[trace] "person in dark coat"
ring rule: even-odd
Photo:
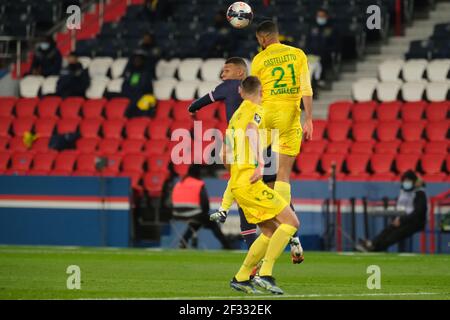
[[[57,95],[62,97],[75,96],[79,96],[84,97],[85,93],[88,88],[90,84],[90,78],[87,69],[84,69],[82,65],[78,60],[77,54],[72,53],[67,57],[68,65],[61,72],[59,79],[58,78],[56,93]]]
[[[62,58],[61,54],[56,46],[55,40],[50,36],[44,40],[38,43],[36,50],[35,50],[30,73],[34,75],[41,75],[45,77],[53,75],[57,75],[60,73],[62,65]]]

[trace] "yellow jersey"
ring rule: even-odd
[[[289,103],[295,102],[300,105],[301,96],[313,96],[306,54],[301,49],[279,43],[275,43],[270,45],[254,57],[251,67],[251,74],[258,77],[262,83],[263,95],[263,104],[267,101],[274,101],[278,102],[285,101]]]
[[[248,100],[244,100],[235,112],[230,120],[226,133],[226,146],[228,157],[228,161],[231,162],[230,177],[229,185],[231,189],[247,185],[250,185],[250,177],[252,176],[257,165],[257,157],[253,153],[250,146],[248,137],[246,134],[247,126],[251,123],[255,124],[259,129],[263,129],[263,110],[261,106],[253,103]]]

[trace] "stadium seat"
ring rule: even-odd
[[[355,141],[372,141],[373,139],[374,133],[376,126],[376,121],[365,121],[363,122],[357,122],[353,123],[352,130],[352,135]]]
[[[353,121],[360,122],[373,120],[372,119],[374,115],[374,112],[378,104],[374,101],[367,101],[369,102],[364,102],[356,103],[353,105],[351,109],[352,115],[351,117]]]
[[[122,93],[122,89],[124,80],[124,78],[115,78],[117,79],[113,79],[108,82],[106,88],[106,93],[105,95],[111,94],[115,95],[119,95]]]
[[[218,112],[219,120],[223,121],[221,122],[227,124],[228,122],[226,112],[226,108],[224,102],[219,102],[217,110]],[[320,121],[324,121],[326,120],[322,120]]]
[[[344,161],[345,157],[345,154],[339,153],[324,153],[321,157],[321,162],[320,160],[322,170],[325,174],[327,177],[330,173],[332,164],[335,163],[336,165],[336,173],[339,174],[342,172],[342,165]]]
[[[105,156],[107,160],[107,164],[105,168],[101,171],[101,174],[105,176],[114,176],[118,175],[120,171],[120,167],[122,159],[122,156],[118,154],[109,154]]]
[[[403,78],[405,82],[410,82],[419,81],[422,79],[426,69],[428,63],[427,60],[423,59],[410,59],[405,62],[402,67],[402,78]]]
[[[367,167],[369,162],[370,156],[369,154],[347,154],[345,162],[349,173],[346,177],[346,180],[367,180],[368,176],[367,171]]]
[[[113,155],[117,153],[119,149],[119,147],[121,143],[121,139],[113,138],[109,138],[111,139],[104,139],[99,142],[99,144],[98,149],[100,154],[107,155]]]
[[[0,174],[3,174],[7,169],[9,164],[10,158],[10,153],[8,152],[0,151]]]
[[[156,108],[155,117],[153,118],[158,119],[166,119],[170,118],[170,114],[172,110],[174,104],[175,104],[174,100],[168,99],[170,100],[162,100],[158,101]]]
[[[407,82],[402,85],[401,92],[402,98],[404,101],[411,102],[418,101],[422,100],[424,95],[425,89],[427,85],[426,81],[416,81],[414,82]]]
[[[144,146],[145,154],[149,155],[161,155],[165,154],[168,149],[169,142],[168,138],[164,140],[150,140],[146,141]]]
[[[164,79],[166,78],[158,80],[153,81],[154,94],[157,100],[168,100],[172,98],[172,96],[174,89],[177,84],[178,80],[171,78]]]
[[[402,103],[398,101],[394,101],[392,102],[386,102],[382,103],[376,108],[377,118],[378,120],[383,121],[390,121],[397,120],[400,109],[401,109]]]
[[[425,122],[423,121],[409,121],[407,122],[403,122],[401,126],[401,135],[404,141],[418,141],[422,139],[423,131],[425,127]]]
[[[185,81],[196,80],[201,66],[203,62],[202,59],[198,58],[188,58],[181,61],[178,67],[178,76],[180,80]]]
[[[31,149],[31,151],[38,152],[45,152],[49,151],[49,146],[50,138],[48,137],[38,137],[38,139],[33,142]]]
[[[301,153],[297,158],[295,163],[296,167],[296,168],[299,172],[299,178],[304,179],[316,179],[320,177],[320,175],[317,171],[317,169],[320,157],[320,154],[316,153]]]
[[[177,83],[174,89],[174,94],[176,99],[181,100],[191,100],[195,98],[196,98],[197,92],[199,85],[200,82],[197,80],[191,80],[187,81],[181,81]]]
[[[394,59],[390,60],[386,60],[380,64],[378,66],[378,75],[379,79],[383,82],[391,81],[395,81],[399,79],[400,73],[404,64],[404,60],[400,59]]]
[[[85,102],[84,98],[78,97],[68,97],[63,101],[61,102],[59,110],[62,118],[78,118],[79,116],[79,112],[83,103]]]
[[[422,154],[423,149],[425,144],[425,140],[420,140],[416,141],[412,140],[410,141],[406,141],[402,142],[399,149],[399,153],[404,154]]]
[[[24,117],[22,118],[17,118],[13,120],[12,125],[12,132],[13,132],[15,136],[23,136],[26,131],[30,131],[32,130],[35,119],[34,117]]]
[[[192,121],[192,117],[188,110],[188,106],[191,104],[192,100],[186,100],[182,101],[178,101],[174,103],[176,104],[173,106],[172,113],[174,120],[181,121]]]
[[[9,142],[9,138],[7,137],[1,137],[0,135],[0,151],[2,151],[2,152],[7,150],[7,147]]]
[[[168,172],[168,166],[170,162],[170,154],[165,154],[163,155],[159,155],[149,156],[146,161],[147,161],[147,167],[149,172]]]
[[[350,140],[346,140],[344,141],[330,141],[327,145],[326,149],[326,153],[330,153],[347,154],[349,149],[351,145],[351,141]]]
[[[33,75],[28,75],[21,79],[19,85],[20,96],[26,98],[33,98],[38,96],[41,86],[44,81],[44,77],[43,76]]]
[[[92,137],[88,138],[81,138],[76,141],[76,148],[82,153],[92,153],[96,151],[98,144],[100,140],[97,138]]]
[[[448,82],[444,81],[440,82],[431,82],[426,85],[426,89],[425,91],[427,100],[433,102],[439,102],[447,100],[450,98],[449,93],[450,86]]]
[[[400,143],[400,141],[398,140],[394,140],[392,141],[381,141],[376,143],[374,148],[374,152],[378,154],[396,154],[398,150]]]
[[[97,175],[96,162],[96,155],[94,154],[85,153],[78,155],[78,156],[76,160],[76,168],[73,173],[74,176],[92,176]]]
[[[21,174],[19,175],[25,174],[30,168],[33,158],[33,153],[29,152],[14,152],[11,156],[11,165],[10,169],[6,171],[9,174]]]
[[[103,109],[107,101],[106,99],[102,98],[100,99],[96,99],[86,100],[83,104],[81,108],[82,114],[84,119],[95,119],[102,118],[102,115]]]
[[[164,120],[162,120],[154,121],[151,126],[148,127],[148,136],[153,140],[164,140],[168,139],[167,135],[169,127],[171,123],[172,122],[168,119]]]
[[[350,129],[351,123],[350,119],[346,121],[340,121],[328,122],[327,129],[327,135],[329,140],[332,141],[344,141],[348,139],[348,134]]]
[[[113,62],[113,59],[110,57],[97,57],[93,59],[92,59],[89,65],[88,71],[91,78],[98,76],[106,76],[107,73]]]
[[[125,126],[126,137],[129,139],[136,139],[143,140],[146,138],[145,136],[148,126],[151,125],[150,118],[140,117],[128,120]]]
[[[116,59],[115,59],[111,66],[111,75],[113,79],[116,79],[122,76],[124,72],[126,66],[128,62],[128,58],[118,58]]]
[[[43,153],[36,153],[33,158],[33,162],[31,170],[28,171],[28,174],[33,175],[48,175],[52,169],[57,153],[53,152],[47,152]]]
[[[58,121],[57,126],[57,132],[60,134],[68,133],[72,133],[77,132],[79,121],[78,119],[62,119]]]
[[[328,111],[328,121],[340,121],[347,120],[349,117],[350,111],[352,107],[353,103],[352,101],[338,101],[331,104],[330,105]]]
[[[427,64],[426,70],[427,76],[427,77],[430,82],[440,82],[445,81],[447,80],[447,76],[450,69],[450,60],[448,59],[436,59],[431,61]]]
[[[446,161],[445,165],[446,167],[447,173],[450,173],[450,155],[447,155],[446,157]],[[447,180],[448,182],[448,177]]]
[[[122,170],[125,172],[141,172],[143,171],[143,167],[145,160],[145,156],[141,153],[138,153],[134,154],[127,154],[123,156],[122,161]]]
[[[122,132],[124,127],[125,121],[123,120],[117,119],[114,119],[110,120],[105,120],[103,123],[102,127],[103,137],[106,138],[112,138],[121,139],[122,137]]]
[[[449,100],[444,102],[433,102],[428,104],[425,110],[425,115],[427,120],[432,121],[441,121],[446,119],[448,114],[450,104]]]
[[[130,102],[130,100],[126,98],[114,98],[112,99],[106,103],[105,108],[105,113],[106,117],[108,120],[117,119],[121,120],[124,118],[125,112]]]
[[[397,140],[397,137],[400,126],[400,122],[398,121],[382,121],[384,122],[379,122],[377,127],[376,130],[376,134],[379,141],[393,141]]]
[[[49,173],[52,175],[62,175],[67,176],[72,174],[75,163],[77,157],[77,153],[69,151],[63,151],[56,156],[53,170]]]
[[[28,151],[28,149],[24,143],[23,141],[23,137],[21,136],[15,136],[9,140],[9,150],[12,152],[24,152]]]
[[[219,103],[216,102],[209,105],[196,112],[195,115],[196,120],[201,120],[199,121],[206,120],[211,120],[215,119],[215,116]]]
[[[431,142],[427,142],[425,146],[424,153],[429,154],[447,154],[448,152],[448,141],[429,141]]]
[[[91,57],[84,56],[80,56],[79,58],[78,56],[78,61],[81,63],[83,68],[85,69],[89,69],[89,66],[92,60]]]
[[[401,81],[391,81],[387,82],[381,82],[376,85],[376,94],[379,101],[384,102],[389,102],[393,101],[398,100],[398,97],[402,83]]]
[[[301,148],[301,152],[304,153],[316,153],[320,154],[324,152],[327,145],[327,141],[325,140],[308,140],[303,142],[302,143]]]
[[[35,114],[35,110],[39,100],[38,98],[23,98],[18,100],[15,107],[15,111],[16,115],[18,118],[25,117],[33,117]]]
[[[52,117],[48,118],[39,118],[36,120],[34,128],[35,128],[35,133],[40,137],[51,137],[54,131],[56,124],[56,118]]]
[[[106,88],[110,80],[108,77],[104,76],[96,76],[91,78],[90,85],[88,89],[86,90],[85,94],[87,98],[92,99],[98,99],[102,98],[106,90]]]
[[[62,100],[60,97],[43,97],[39,102],[37,106],[37,112],[40,118],[55,117],[58,110],[60,104]]]
[[[214,89],[222,82],[218,81],[203,81],[199,83],[198,87],[197,94],[199,98],[204,96],[215,90]]]
[[[418,162],[420,156],[416,154],[397,154],[395,158],[395,163],[397,171],[401,174],[402,174],[408,170],[411,170],[416,171]]]
[[[360,79],[352,84],[352,97],[355,101],[364,102],[373,100],[374,95],[376,87],[378,82],[377,79],[373,78],[363,78],[365,79]]]
[[[0,117],[0,137],[7,137],[9,136],[9,132],[12,121],[13,118],[9,117]]]
[[[313,134],[313,139],[311,140],[322,140],[324,137],[324,132],[326,131],[327,125],[327,121],[325,120],[313,120],[313,129],[314,127]]]
[[[371,156],[370,161],[370,166],[373,174],[370,178],[371,181],[389,181],[394,180],[395,176],[391,171],[395,155],[386,153],[376,153]]]
[[[140,153],[143,149],[144,144],[144,140],[142,139],[125,139],[127,140],[123,140],[121,144],[121,151],[123,154],[134,153]]]
[[[82,137],[89,138],[96,138],[99,136],[100,128],[102,124],[102,118],[94,118],[92,119],[85,119],[80,122],[80,133]]]
[[[166,181],[167,177],[167,173],[163,172],[146,172],[143,177],[143,181],[144,187],[150,197],[159,197],[161,196],[165,181]]]
[[[203,62],[200,68],[200,78],[204,81],[220,81],[221,78],[220,78],[223,66],[225,59],[221,58],[210,58],[212,59],[208,59]]]
[[[180,63],[180,59],[176,58],[169,60],[159,59],[156,65],[156,75],[157,79],[162,79],[166,78],[173,79]]]
[[[446,178],[446,174],[442,172],[442,167],[445,159],[445,155],[441,154],[423,154],[420,160],[422,170],[424,173],[423,177],[425,181],[442,181]]]
[[[352,143],[351,147],[350,148],[350,153],[355,154],[372,154],[374,147],[375,143],[372,139],[372,141],[364,141],[356,142]]]
[[[408,102],[404,103],[401,109],[401,117],[403,121],[418,121],[422,119],[423,113],[427,104],[426,103],[425,101],[419,101],[415,102]]]
[[[53,95],[55,95],[57,91],[57,85],[59,78],[59,76],[47,76],[42,83],[40,91],[42,96]]]
[[[450,123],[447,119],[443,121],[433,122],[427,124],[425,129],[426,135],[429,141],[446,141],[446,140],[448,136],[449,123]]]
[[[190,131],[193,129],[193,124],[194,124],[192,120],[191,121],[187,120],[176,120],[172,122],[169,128],[169,132],[171,133],[176,130],[179,129],[184,129]]]
[[[13,113],[13,110],[17,100],[19,100],[15,97],[10,97],[4,96],[6,97],[0,97],[0,116],[3,117],[11,117]]]

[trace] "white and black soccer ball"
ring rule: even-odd
[[[253,12],[251,7],[246,3],[241,1],[237,1],[230,5],[227,11],[226,17],[230,24],[235,28],[241,29],[246,27],[250,25],[252,21],[253,17]]]

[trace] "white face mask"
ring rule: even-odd
[[[316,20],[317,24],[323,26],[321,25],[325,25],[327,22],[327,18],[323,17],[317,17]]]
[[[41,44],[39,45],[41,49],[45,51],[46,49],[47,51],[50,46],[50,44],[46,42],[41,42],[43,43],[39,43]]]
[[[402,182],[402,188],[407,191],[408,191],[412,190],[414,186],[412,181],[408,180],[406,180]]]

